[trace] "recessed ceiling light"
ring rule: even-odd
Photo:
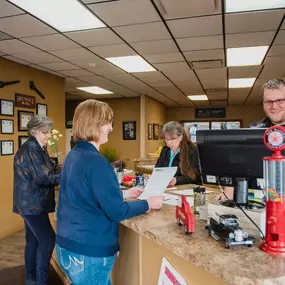
[[[191,95],[187,96],[190,100],[195,101],[204,101],[208,100],[208,99],[207,95]]]
[[[75,88],[89,93],[96,94],[113,94],[113,92],[107,90],[99,87],[97,86],[91,86],[87,87],[77,87]]]
[[[8,0],[14,4],[33,15],[44,22],[50,25],[56,29],[62,32],[76,31],[80,30],[93,29],[105,27],[105,24],[103,23],[93,14],[77,0],[22,0]]]
[[[270,46],[257,46],[253,47],[232,48],[227,48],[227,65],[228,67],[233,66],[242,66],[259,65],[261,64],[267,51],[269,47]]]
[[[141,72],[145,72],[156,71],[149,63],[144,60],[141,56],[136,55],[134,56],[130,56],[116,57],[104,58],[108,61],[119,67],[124,70],[130,73]]]
[[[252,87],[256,79],[257,78],[236,78],[234,79],[229,79],[229,88],[247,88]]]
[[[225,7],[226,13],[248,11],[265,10],[269,9],[284,8],[285,6],[285,0],[267,0],[263,1],[259,0],[226,0],[226,9]]]

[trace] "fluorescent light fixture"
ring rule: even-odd
[[[91,86],[87,87],[77,87],[75,88],[89,93],[96,94],[113,94],[113,92],[107,90],[99,87],[97,86]]]
[[[208,99],[207,95],[190,95],[188,96],[187,96],[190,100],[195,101],[207,101]]]
[[[226,13],[250,11],[263,10],[281,8],[285,8],[285,0],[235,0],[226,0],[226,9],[225,7]]]
[[[12,0],[8,0],[12,3],[23,9],[49,25],[62,32],[75,31],[81,30],[101,28],[105,26],[101,21],[77,0]]]
[[[229,88],[248,88],[252,87],[256,79],[257,78],[236,78],[234,79],[229,79]]]
[[[108,61],[119,67],[124,70],[130,73],[141,72],[145,72],[156,71],[149,63],[144,60],[141,56],[136,55],[134,56],[128,56],[118,57],[104,58]]]
[[[257,46],[253,47],[232,48],[227,48],[227,65],[228,67],[233,66],[242,66],[259,65],[261,64],[267,51],[269,47],[270,46]]]

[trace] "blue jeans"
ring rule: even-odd
[[[109,257],[91,257],[71,252],[62,248],[58,245],[56,245],[56,249],[57,259],[60,266],[65,273],[72,282],[72,285],[112,285],[110,278],[110,274],[112,270],[114,263],[116,259],[116,255]]]
[[[50,261],[52,253],[55,243],[55,234],[49,220],[48,213],[43,212],[38,215],[21,215],[25,223],[26,237],[25,256],[26,278],[26,285],[48,285],[48,274]]]

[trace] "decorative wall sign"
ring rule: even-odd
[[[123,140],[136,140],[136,121],[124,121],[123,124]]]
[[[34,109],[36,104],[36,100],[35,96],[24,95],[22,94],[15,93],[15,105],[16,107],[20,107]]]
[[[18,148],[19,148],[30,138],[27,136],[19,136],[18,139]]]
[[[226,108],[195,108],[195,118],[226,118]]]
[[[160,133],[158,132],[160,132],[159,125],[160,124],[155,124],[154,122],[153,127],[153,140],[158,140],[159,138]]]
[[[34,112],[29,112],[21,110],[18,110],[18,131],[26,131],[28,130],[27,125],[27,124],[31,119],[34,115]]]
[[[0,99],[0,115],[7,116],[14,116],[14,101],[10,100]]]
[[[38,103],[37,105],[36,103],[36,114],[38,115],[47,116],[47,108],[48,108],[46,104],[42,104]]]
[[[14,141],[10,140],[2,140],[1,143],[1,154],[2,156],[7,155],[13,155],[14,153]]]
[[[163,129],[163,125],[159,125],[159,139],[164,139],[164,136],[162,131]]]
[[[153,135],[152,132],[153,131],[152,128],[152,124],[148,124],[148,140],[152,140]]]
[[[1,134],[13,134],[14,132],[14,120],[8,120],[5,119],[1,120]]]

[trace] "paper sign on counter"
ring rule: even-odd
[[[193,189],[184,189],[186,190],[182,190],[172,191],[172,193],[173,193],[181,195],[194,195],[194,193]],[[206,194],[212,193],[214,191],[206,190]]]

